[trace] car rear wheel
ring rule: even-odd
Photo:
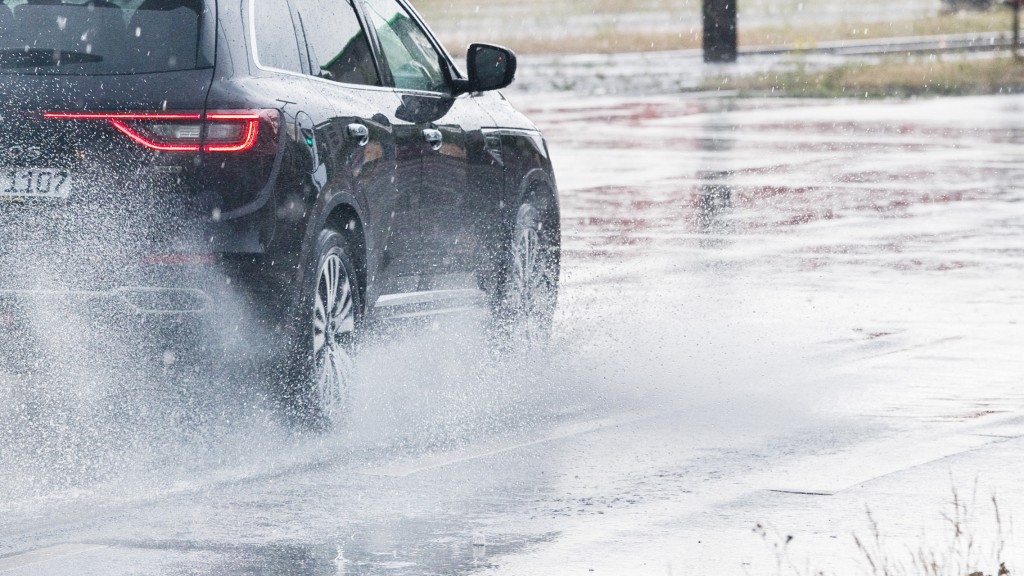
[[[296,350],[292,380],[295,414],[302,425],[317,429],[329,429],[344,420],[348,405],[349,394],[356,377],[355,360],[358,330],[362,311],[359,286],[353,259],[349,254],[344,237],[333,230],[325,230],[320,233],[315,256],[315,272],[306,283],[299,307],[295,345]]]

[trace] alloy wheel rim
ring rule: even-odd
[[[314,399],[324,416],[331,418],[339,412],[344,403],[345,393],[354,373],[354,350],[355,314],[351,280],[339,255],[331,254],[326,258],[319,271],[314,300],[313,331],[313,354],[315,370]]]
[[[532,205],[527,204],[521,207],[516,219],[515,231],[511,248],[512,272],[510,291],[510,327],[515,338],[531,344],[544,342],[546,333],[544,310],[546,303],[544,258],[538,214]]]
[[[517,295],[516,304],[520,311],[527,313],[532,309],[536,293],[538,273],[537,268],[539,238],[536,229],[532,227],[522,227],[517,231],[516,240],[513,245],[514,282]]]

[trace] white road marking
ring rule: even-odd
[[[5,572],[31,565],[45,562],[107,548],[108,545],[73,543],[69,544],[63,544],[36,550],[0,559],[0,572]]]
[[[836,453],[803,458],[789,465],[777,466],[758,481],[769,491],[784,493],[827,496],[860,486],[887,476],[987,447],[1000,442],[1024,436],[1024,423],[1015,415],[1001,420],[967,423],[952,429],[948,428],[881,439],[856,445]]]
[[[438,454],[433,454],[408,460],[365,469],[360,472],[369,475],[389,477],[404,477],[430,470],[520,449],[591,432],[656,417],[666,412],[655,412],[632,413],[616,415],[594,420],[566,424],[555,428],[540,437],[527,440],[520,439],[504,439],[492,442],[473,445],[460,450]]]

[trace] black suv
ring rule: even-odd
[[[508,49],[482,44],[470,45],[465,76],[405,0],[10,0],[0,1],[0,335],[9,347],[24,343],[34,303],[68,308],[129,334],[143,325],[146,335],[198,320],[244,336],[246,353],[272,364],[291,405],[314,421],[330,421],[339,410],[351,379],[356,336],[368,323],[472,309],[488,309],[497,331],[542,338],[549,329],[557,291],[560,237],[557,192],[546,144],[536,128],[495,91],[512,82],[517,60]]]

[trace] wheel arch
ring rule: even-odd
[[[515,196],[516,201],[513,205],[508,224],[508,238],[503,242],[503,246],[511,241],[511,232],[515,225],[516,214],[520,206],[529,203],[539,210],[543,216],[542,233],[547,235],[548,244],[552,250],[550,254],[554,268],[556,286],[561,272],[562,235],[561,228],[561,217],[559,196],[556,183],[549,169],[538,167],[528,171],[522,178]]]
[[[520,184],[518,192],[518,199],[520,204],[532,199],[539,194],[547,194],[557,210],[558,206],[558,200],[557,187],[553,177],[545,170],[541,168],[534,168],[526,173],[523,177]]]
[[[319,229],[328,228],[339,233],[345,238],[347,246],[354,261],[360,294],[364,307],[367,290],[368,251],[364,223],[360,212],[353,203],[342,201],[333,206],[327,213]]]
[[[541,168],[535,168],[527,173],[523,178],[518,191],[516,207],[528,202],[536,204],[546,218],[544,225],[552,235],[553,244],[560,253],[561,243],[560,201],[555,180],[549,172]]]

